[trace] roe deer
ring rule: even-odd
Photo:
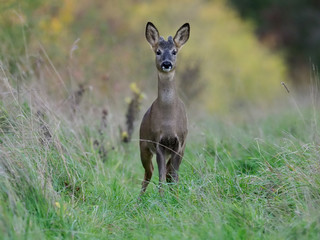
[[[146,38],[156,55],[156,67],[158,71],[158,97],[152,104],[143,117],[140,128],[140,153],[142,164],[145,170],[144,179],[142,183],[141,195],[145,192],[153,173],[153,167],[152,160],[153,154],[155,154],[159,172],[159,191],[161,196],[163,196],[162,184],[166,178],[167,182],[178,181],[178,171],[184,152],[186,142],[185,142],[188,131],[187,126],[187,118],[184,104],[180,99],[177,94],[174,77],[176,64],[177,54],[180,49],[188,40],[190,32],[190,27],[187,22],[179,29],[174,37],[169,36],[167,41],[162,37],[160,37],[157,28],[149,21],[146,26],[146,30],[145,34]],[[170,158],[166,164],[167,157]]]

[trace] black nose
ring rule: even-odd
[[[168,61],[166,61],[162,63],[161,66],[162,69],[169,70],[172,68],[172,63]]]

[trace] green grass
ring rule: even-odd
[[[0,232],[1,239],[320,239],[320,171],[317,123],[320,116],[307,108],[303,110],[303,118],[293,109],[257,120],[248,121],[238,125],[216,120],[200,122],[197,127],[191,127],[185,156],[180,171],[180,181],[173,192],[166,185],[164,198],[159,197],[157,186],[158,181],[157,168],[145,195],[137,202],[143,175],[143,170],[139,157],[137,140],[123,146],[111,133],[111,128],[117,125],[109,121],[109,128],[105,130],[104,135],[108,156],[104,162],[100,157],[98,150],[94,144],[94,140],[99,138],[99,117],[92,116],[90,121],[85,118],[67,120],[62,113],[48,109],[43,111],[44,117],[40,117],[36,113],[42,106],[31,101],[20,103],[12,95],[3,99],[0,105]],[[50,132],[51,137],[45,134],[46,130]]]

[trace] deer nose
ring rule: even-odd
[[[172,63],[168,61],[166,61],[162,63],[161,66],[162,70],[167,72],[171,70],[172,68]]]

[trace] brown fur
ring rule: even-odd
[[[190,30],[189,24],[184,24],[177,32],[174,38],[169,37],[167,42],[160,36],[158,31],[153,24],[149,22],[146,27],[146,37],[156,55],[156,65],[158,72],[158,97],[152,104],[145,114],[141,123],[140,130],[140,152],[142,164],[145,170],[145,175],[142,184],[141,194],[144,193],[151,179],[154,168],[152,162],[153,153],[156,157],[159,173],[159,178],[160,194],[163,195],[162,183],[167,179],[167,182],[178,181],[178,171],[184,152],[187,134],[187,118],[184,104],[180,99],[177,94],[174,77],[175,73],[176,57],[178,51],[188,39]]]

